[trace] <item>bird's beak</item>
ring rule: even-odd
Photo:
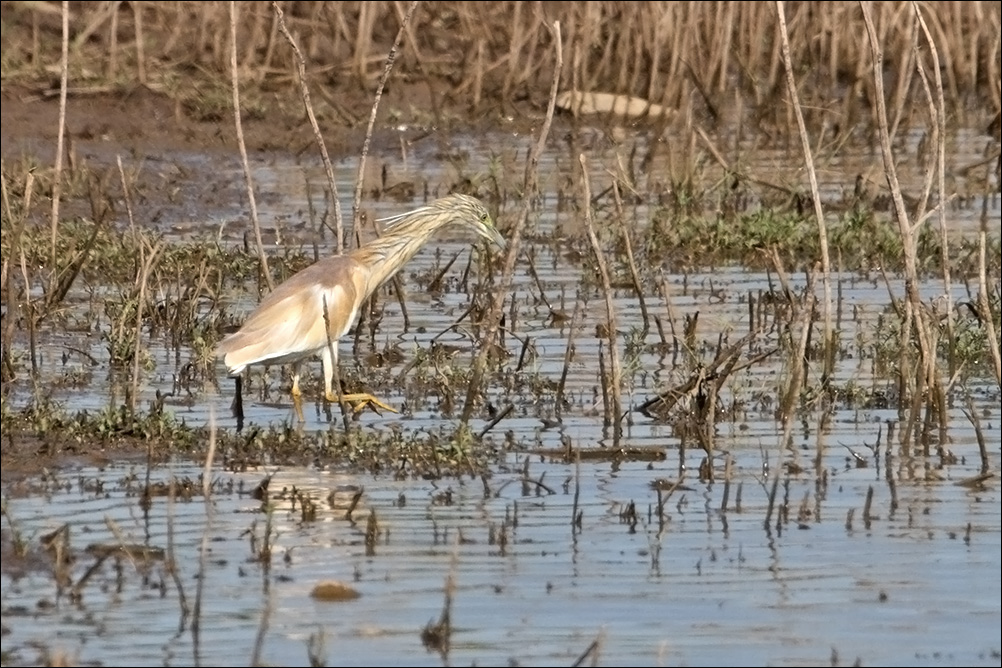
[[[491,226],[482,226],[479,231],[482,237],[495,244],[499,249],[503,250],[506,248],[507,244],[505,240],[494,226],[490,225]]]

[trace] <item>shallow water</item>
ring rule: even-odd
[[[586,460],[577,465],[539,454],[571,445],[586,452],[614,445],[603,419],[597,328],[606,322],[605,303],[569,244],[548,237],[581,225],[577,214],[555,203],[574,156],[557,142],[542,163],[543,207],[514,282],[515,321],[506,342],[514,361],[530,341],[516,395],[488,386],[489,403],[515,409],[486,436],[483,447],[497,447],[506,438],[518,444],[489,479],[405,480],[286,466],[236,473],[215,467],[211,503],[155,501],[145,516],[137,498],[146,470],[126,462],[58,474],[33,489],[7,488],[3,530],[37,547],[40,536],[67,524],[76,558],[70,580],[77,584],[98,558],[82,551],[87,544],[142,544],[174,552],[185,601],[192,607],[199,581],[204,588],[197,646],[176,585],[162,563],[107,559],[83,584],[79,603],[58,595],[50,570],[2,575],[4,664],[34,663],[46,651],[63,651],[79,663],[162,665],[249,663],[261,630],[260,660],[272,664],[303,663],[311,635],[323,639],[329,665],[571,665],[596,643],[584,662],[600,665],[890,665],[999,665],[1002,648],[1002,503],[998,489],[1000,402],[995,382],[977,374],[966,383],[982,424],[994,476],[983,485],[960,484],[981,472],[977,441],[958,394],[950,406],[948,458],[887,448],[887,431],[901,420],[894,402],[841,402],[826,421],[809,412],[795,423],[791,452],[784,449],[774,406],[786,368],[777,355],[736,374],[721,395],[732,411],[716,425],[715,483],[703,482],[696,473],[703,451],[682,451],[670,425],[628,410],[620,447],[653,449],[664,457],[649,461]],[[448,329],[470,302],[457,280],[472,253],[465,239],[447,237],[423,250],[403,271],[410,328],[393,298],[387,298],[375,343],[400,349],[403,359],[366,372],[397,380],[381,398],[402,409],[401,415],[362,415],[362,429],[432,433],[455,426],[458,411],[437,394],[420,394],[404,372],[414,356],[438,343],[455,347],[453,363],[466,365],[476,349],[467,331]],[[738,266],[681,275],[663,272],[671,307],[658,287],[643,296],[652,319],[699,317],[696,337],[705,359],[723,332],[734,342],[751,328],[747,299],[774,290],[776,277]],[[429,184],[432,192],[464,177],[498,170],[517,183],[531,136],[431,138],[373,159],[395,165],[391,178]],[[895,384],[872,363],[891,292],[904,293],[897,277],[838,273],[843,355],[832,383],[891,396]],[[317,236],[308,223],[306,186],[319,193],[323,171],[285,156],[256,157],[259,212],[269,238],[309,249]],[[73,411],[121,404],[121,388],[104,371],[107,351],[94,333],[56,339],[43,350],[42,373],[55,380],[81,373],[89,382],[54,386],[50,395]],[[632,290],[619,289],[614,300],[622,341],[635,337],[632,355],[624,348],[624,406],[634,408],[683,376],[653,325],[642,340],[640,304]],[[248,231],[236,160],[212,165],[203,187],[233,189],[212,211],[186,203],[166,210],[158,223],[177,242],[211,231],[234,245]],[[307,431],[331,429],[329,414],[308,400],[302,424],[297,422],[279,370],[256,371],[244,393],[248,424],[288,423]],[[167,400],[168,409],[189,424],[236,428],[229,411],[233,388],[219,364],[218,386],[196,386]],[[191,353],[153,342],[154,371],[144,378],[143,402],[169,389]],[[605,188],[626,145],[598,132],[581,138],[592,150],[593,193]],[[823,189],[835,194],[880,157],[861,153],[825,163]],[[454,579],[448,654],[424,648],[420,632],[442,614],[448,577]],[[757,146],[754,154],[772,182],[793,180],[798,164],[787,152]],[[960,132],[951,143],[954,167],[979,161],[986,138]],[[311,589],[322,580],[344,581],[362,596],[336,604],[312,600]],[[967,235],[977,229],[981,200],[951,209],[951,231]],[[431,294],[415,279],[458,255],[445,292]],[[297,488],[319,503],[317,518],[306,522],[283,490]],[[575,351],[566,380],[567,405],[558,412],[552,384],[560,377],[569,340]],[[366,204],[370,216],[389,216],[413,205],[384,199]],[[248,492],[270,474],[271,515]],[[673,480],[685,478],[666,498],[660,518],[654,480]],[[256,558],[270,516],[273,548],[269,569]],[[177,155],[156,162],[167,174],[172,164],[203,165],[204,157]],[[553,308],[570,315],[581,302],[581,323],[555,322],[539,290]],[[339,183],[353,183],[355,162],[337,164]],[[924,299],[943,298],[940,280],[921,285]],[[229,308],[247,313],[255,299],[238,293]],[[364,490],[352,520],[344,518],[347,497]],[[993,230],[1000,228],[998,197],[986,202]],[[372,512],[378,520],[377,539],[366,546],[366,523]],[[172,473],[194,480],[199,469],[178,461]],[[347,339],[340,346],[344,366],[356,364]],[[950,294],[955,302],[969,297],[959,279]],[[10,399],[26,403],[31,388],[18,387]],[[763,350],[776,343],[773,331],[754,343]],[[663,179],[668,168],[656,163],[648,179]],[[83,355],[60,356],[75,347],[98,362],[92,368]],[[490,419],[481,413],[472,426],[478,433]],[[307,365],[315,391],[319,362]],[[802,291],[806,278],[792,274],[792,287]],[[532,256],[539,283],[523,268]],[[772,511],[768,500],[774,479],[779,481]],[[870,518],[863,512],[872,489]],[[645,221],[644,206],[630,210]]]
[[[759,458],[752,448],[737,448],[732,485],[688,482],[668,498],[660,524],[652,479],[675,476],[676,456],[649,467],[642,463],[570,465],[530,458],[528,486],[516,473],[501,471],[487,480],[422,481],[356,477],[315,470],[270,470],[272,559],[269,572],[255,556],[267,531],[261,502],[226,488],[251,490],[267,472],[214,473],[217,489],[207,507],[200,499],[172,504],[161,496],[144,517],[134,492],[143,470],[117,466],[65,475],[58,491],[8,500],[8,514],[26,538],[69,523],[72,545],[136,543],[167,549],[170,530],[185,598],[191,606],[202,575],[199,659],[206,664],[248,663],[265,614],[261,660],[286,665],[305,661],[309,636],[323,634],[329,664],[569,665],[597,639],[599,665],[728,664],[831,665],[832,658],[872,665],[993,665],[998,664],[1000,505],[997,489],[973,490],[957,483],[977,469],[963,464],[907,477],[905,463],[895,463],[895,471],[849,465],[840,447],[825,453],[828,488],[819,494],[810,475],[784,478],[779,491],[795,517],[803,501],[815,518],[764,525],[768,500]],[[117,570],[109,559],[84,587],[79,604],[56,598],[51,573],[4,579],[4,651],[30,662],[34,646],[62,649],[84,662],[190,665],[195,651],[190,630],[177,633],[181,616],[176,587],[159,560],[139,568],[123,558]],[[421,630],[440,618],[448,577],[454,580],[448,660],[421,645]],[[309,596],[314,586],[325,579],[346,582],[361,595],[356,601],[318,602]],[[316,519],[308,522],[280,491],[294,488],[319,502]],[[371,512],[378,518],[378,536],[367,554],[366,527]],[[351,522],[343,516],[354,489],[365,490]],[[97,559],[82,554],[72,568],[75,582]],[[868,489],[875,491],[870,521],[861,516]],[[107,481],[100,495],[80,490],[84,482]],[[194,478],[199,471],[178,465],[174,474]],[[635,521],[623,517],[628,504],[635,504]],[[201,541],[207,540],[204,566],[199,568]],[[122,479],[134,478],[132,494],[123,489]],[[573,527],[576,493],[581,522]],[[331,490],[338,490],[334,508],[326,502]]]

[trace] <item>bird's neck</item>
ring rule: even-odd
[[[378,287],[391,278],[424,246],[432,235],[448,222],[448,218],[443,218],[435,224],[428,224],[427,220],[421,221],[404,218],[386,229],[382,236],[369,242],[362,247],[352,251],[352,257],[368,270],[366,297],[372,294]]]

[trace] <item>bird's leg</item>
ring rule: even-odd
[[[302,409],[301,395],[301,391],[299,387],[300,367],[299,362],[292,362],[292,373],[293,381],[291,391],[294,407],[298,417],[301,422],[305,421]]]
[[[235,394],[232,406],[233,414],[237,421],[237,432],[242,431],[244,416],[242,400],[242,377],[239,375],[235,377]]]
[[[299,370],[299,362],[297,361],[292,363],[292,377],[293,379],[291,391],[292,396],[297,399],[301,396],[301,391],[299,387],[299,379],[300,375]]]
[[[371,394],[367,393],[335,394],[333,390],[333,383],[334,367],[337,363],[336,352],[332,355],[329,346],[324,348],[321,354],[323,368],[325,392],[325,398],[332,403],[337,403],[343,400],[352,404],[353,410],[356,414],[364,409],[366,405],[372,406],[377,412],[381,409],[390,412],[397,413],[398,411],[381,401]]]

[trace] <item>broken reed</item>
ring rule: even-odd
[[[713,117],[738,94],[757,107],[776,109],[777,119],[792,128],[791,108],[782,102],[786,95],[776,5],[770,2],[671,3],[564,3],[558,6],[517,2],[470,2],[421,2],[408,27],[396,68],[414,81],[449,78],[452,96],[468,101],[474,111],[486,111],[530,92],[544,100],[552,73],[552,38],[548,26],[559,20],[569,52],[560,77],[577,88],[635,95],[672,108],[688,108],[694,101]],[[237,2],[239,45],[231,55],[229,2],[187,3],[152,2],[140,4],[75,3],[69,17],[70,69],[102,73],[109,82],[128,80],[163,88],[153,73],[185,68],[228,82],[232,55],[245,83],[296,86],[298,64],[270,3]],[[823,109],[838,98],[847,127],[867,111],[860,104],[873,95],[862,11],[858,3],[786,3],[790,56],[796,67],[805,109]],[[311,76],[329,77],[332,70],[349,85],[373,86],[397,29],[405,23],[405,8],[394,2],[335,3],[323,2],[280,3],[289,32],[297,36]],[[998,2],[924,2],[930,32],[936,35],[948,103],[959,109],[972,98],[999,105],[998,39],[1001,13]],[[4,49],[9,73],[36,76],[59,59],[58,25],[59,17],[45,7],[22,2],[5,13],[5,23],[13,27]],[[909,68],[914,56],[909,2],[872,3],[871,13],[888,62]],[[334,106],[342,120],[358,125],[364,112]],[[894,110],[903,106],[907,88],[903,84],[891,91]],[[438,117],[443,100],[433,95],[429,106]]]

